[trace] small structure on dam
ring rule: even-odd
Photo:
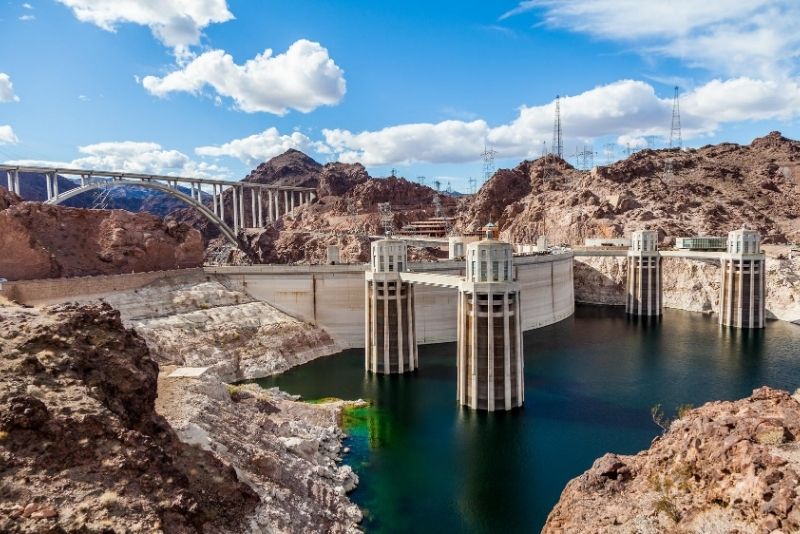
[[[631,238],[631,244],[628,254],[628,263],[626,301],[626,312],[631,315],[642,316],[661,316],[662,309],[661,257],[658,250],[658,235],[656,231],[643,230],[633,232]]]
[[[412,371],[417,368],[418,356],[415,335],[414,306],[414,292],[413,285],[402,280],[400,274],[407,269],[407,244],[403,241],[388,237],[371,243],[371,268],[365,275],[365,308],[366,312],[365,335],[365,366],[368,371],[381,374],[400,373]]]
[[[722,280],[720,291],[720,325],[741,328],[763,328],[765,320],[765,256],[760,249],[760,233],[742,228],[728,233],[727,252],[721,256]]]
[[[512,245],[496,240],[493,231],[488,230],[487,239],[468,244],[466,255],[466,279],[460,284],[458,306],[458,366],[457,393],[459,404],[475,409],[491,411],[511,409],[523,405],[524,395],[522,333],[520,314],[520,290],[513,278],[513,264]]]

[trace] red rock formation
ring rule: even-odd
[[[243,532],[246,527],[245,518],[252,514],[259,499],[249,487],[238,480],[234,469],[219,462],[211,453],[181,442],[168,424],[154,409],[158,369],[141,337],[123,327],[118,313],[105,304],[85,307],[66,305],[35,310],[0,306],[0,507],[0,532]]]
[[[457,227],[471,231],[490,220],[498,221],[502,237],[520,242],[534,242],[537,236],[546,235],[550,242],[580,244],[586,236],[620,236],[636,229],[649,228],[662,230],[662,236],[709,234],[719,235],[743,225],[759,230],[767,243],[800,239],[800,143],[774,132],[747,145],[722,144],[693,149],[643,150],[610,166],[598,167],[592,172],[576,170],[564,162],[546,165],[544,161],[524,162],[514,169],[499,171],[474,197],[463,202]],[[664,171],[667,160],[672,160],[674,178],[664,179]]]
[[[164,222],[149,214],[123,211],[91,210],[50,205],[33,202],[18,202],[7,192],[0,197],[0,206],[14,202],[0,212],[0,251],[0,276],[12,280],[126,273],[192,267],[202,265],[204,248],[201,235],[197,230],[170,220]]]
[[[800,401],[785,392],[764,387],[754,391],[751,397],[733,402],[713,402],[691,411],[672,424],[664,435],[655,439],[650,449],[631,457],[608,454],[597,460],[587,472],[569,482],[547,521],[542,533],[675,532],[697,533],[714,532],[800,532],[800,496],[797,489],[800,484]]]

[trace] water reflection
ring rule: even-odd
[[[368,514],[363,527],[370,532],[537,532],[567,481],[587,469],[596,458],[609,451],[627,454],[646,448],[659,430],[652,422],[649,408],[660,403],[669,416],[680,404],[700,405],[710,400],[741,398],[763,384],[793,390],[800,385],[800,360],[797,353],[800,327],[771,321],[763,332],[721,328],[714,316],[666,310],[661,321],[631,319],[619,308],[579,307],[574,317],[524,335],[526,401],[523,409],[507,413],[486,414],[457,407],[455,343],[420,347],[420,370],[405,376],[374,376],[363,373],[363,350],[354,350],[313,362],[261,383],[313,398],[328,396],[371,399],[375,404],[364,418],[363,432],[354,434],[348,444],[353,450],[347,458],[361,479],[352,497]]]

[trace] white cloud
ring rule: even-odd
[[[35,8],[29,3],[23,3],[22,6],[22,8],[30,10],[32,10]]]
[[[0,125],[0,144],[15,144],[19,141],[11,126],[9,125]]]
[[[321,143],[313,141],[307,136],[300,132],[294,132],[289,135],[281,135],[276,128],[272,127],[260,133],[243,138],[233,140],[218,146],[205,146],[196,148],[195,153],[202,156],[218,157],[223,156],[236,158],[251,166],[276,156],[292,148],[306,152],[314,151],[319,152],[324,152],[328,149]]]
[[[360,161],[368,165],[404,164],[415,162],[441,163],[475,161],[486,143],[495,147],[499,157],[536,157],[541,154],[543,142],[551,143],[554,109],[553,102],[543,105],[520,108],[517,118],[506,124],[490,127],[483,120],[398,125],[379,130],[356,133],[341,129],[323,130],[326,142],[342,161]],[[671,117],[672,96],[659,97],[652,86],[642,81],[622,80],[561,99],[562,126],[566,137],[565,150],[570,151],[573,143],[591,142],[595,139],[609,136],[637,144],[646,136],[668,137]],[[684,95],[681,101],[683,139],[689,139],[711,134],[724,123],[768,119],[790,119],[800,115],[800,86],[795,80],[767,81],[741,77],[727,80],[714,80]]]
[[[475,160],[488,132],[488,125],[482,120],[468,122],[449,120],[434,124],[428,123],[408,124],[389,127],[373,132],[363,132],[355,134],[342,129],[322,130],[326,143],[337,153],[340,160],[346,162],[354,162],[359,161],[366,165],[401,164],[419,161],[437,163]]]
[[[597,38],[637,44],[638,51],[682,59],[691,65],[707,67],[713,71],[733,76],[746,75],[764,75],[795,70],[800,36],[796,30],[800,20],[800,4],[795,0],[672,0],[668,2],[643,2],[639,0],[530,0],[522,2],[514,9],[504,14],[501,20],[532,10],[542,11],[545,26],[566,29],[587,34]]]
[[[141,83],[151,94],[162,97],[174,92],[200,93],[204,87],[209,86],[219,95],[232,98],[239,109],[248,112],[266,112],[283,115],[291,109],[308,112],[322,105],[333,105],[339,102],[345,94],[346,84],[343,71],[329,56],[327,49],[317,43],[302,39],[292,44],[285,53],[274,56],[270,48],[239,66],[230,55],[222,50],[212,50],[199,55],[181,68],[163,77],[146,76]]]
[[[174,48],[179,57],[185,55],[189,46],[199,44],[203,29],[213,23],[222,23],[234,18],[228,9],[226,0],[56,0],[71,9],[76,17],[81,21],[91,23],[107,31],[116,31],[117,26],[122,23],[133,23],[149,27],[155,37],[167,46]]]
[[[19,101],[19,97],[15,95],[10,77],[8,74],[0,72],[0,103],[5,102],[15,102]]]
[[[176,150],[164,150],[158,143],[124,141],[122,142],[104,142],[83,146],[78,149],[83,156],[68,162],[32,160],[17,160],[6,163],[22,165],[34,165],[91,169],[152,174],[224,178],[228,176],[230,171],[218,165],[195,161],[186,155]],[[0,127],[0,143],[2,143],[4,127]]]
[[[27,14],[19,17],[18,16],[18,20],[23,21],[32,21],[36,19],[35,15]]]

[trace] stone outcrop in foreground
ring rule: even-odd
[[[75,208],[32,202],[21,202],[19,198],[0,186],[0,251],[0,277],[15,280],[112,274],[195,267],[203,264],[204,244],[200,231],[173,220],[164,221],[148,213],[133,213],[121,210],[99,210]]]
[[[123,327],[118,314],[107,305],[84,306],[62,305],[39,310],[8,306],[0,307],[0,532],[244,532],[259,500],[255,492],[238,479],[234,470],[200,448],[182,442],[165,420],[155,412],[158,368],[141,337]]]
[[[596,461],[588,471],[569,482],[548,518],[542,533],[651,533],[672,532],[693,533],[798,532],[800,528],[800,442],[800,401],[784,391],[761,387],[748,398],[732,402],[712,402],[690,412],[670,425],[668,432],[654,440],[650,449],[633,456],[606,455]]]

